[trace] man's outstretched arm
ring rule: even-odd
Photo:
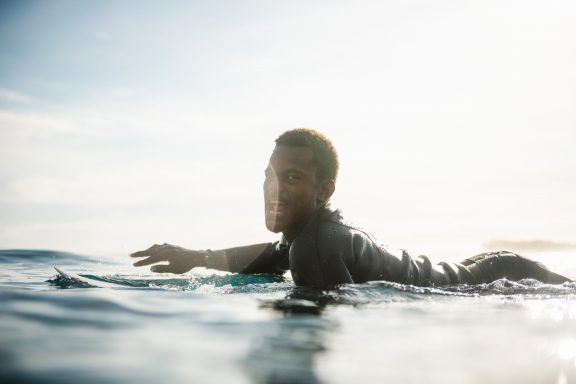
[[[277,273],[281,272],[278,266],[280,256],[276,250],[276,243],[263,243],[252,245],[232,248],[214,251],[210,250],[195,251],[167,244],[153,246],[145,250],[133,253],[130,257],[146,257],[137,261],[132,265],[137,266],[151,265],[151,272],[180,274],[187,272],[196,267],[203,267],[236,273]]]

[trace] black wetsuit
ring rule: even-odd
[[[324,207],[313,218],[290,245],[282,241],[266,245],[264,251],[256,258],[247,263],[241,258],[230,257],[236,252],[231,252],[227,257],[228,270],[246,273],[281,273],[289,269],[296,284],[301,286],[326,287],[347,283],[359,283],[377,280],[382,280],[420,286],[442,286],[460,284],[475,284],[486,283],[502,278],[513,280],[531,278],[546,283],[560,284],[571,280],[549,270],[540,263],[507,251],[485,253],[466,259],[460,263],[441,262],[434,266],[426,256],[411,257],[406,251],[388,248],[376,242],[371,235],[344,221],[339,211]]]

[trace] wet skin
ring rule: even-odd
[[[319,180],[313,152],[305,147],[279,145],[275,148],[271,156],[268,166],[265,171],[265,180],[263,185],[265,205],[265,216],[266,228],[275,233],[282,232],[285,238],[290,242],[294,239],[317,210],[328,200],[333,193],[335,188],[334,180]]]

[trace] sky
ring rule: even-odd
[[[277,240],[264,226],[262,188],[263,174],[276,137],[289,128],[312,127],[332,138],[340,154],[341,170],[332,204],[384,243],[439,258],[449,255],[469,256],[493,240],[576,243],[576,3],[568,0],[404,1],[267,1],[1,1],[0,6],[0,248],[48,249],[120,257],[153,244],[166,242],[194,249],[214,249]]]

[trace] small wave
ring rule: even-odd
[[[97,282],[117,285],[122,287],[141,288],[156,288],[169,290],[190,291],[201,291],[208,294],[210,287],[219,288],[226,287],[226,290],[219,289],[217,292],[222,293],[248,293],[266,289],[274,284],[287,282],[283,276],[268,274],[256,274],[252,275],[234,274],[230,274],[222,275],[218,274],[203,276],[187,276],[175,278],[134,278],[134,276],[117,275],[109,276],[102,276],[90,274],[80,274],[81,277],[88,279],[88,281],[81,281],[58,275],[46,281],[50,284],[58,288],[66,289],[73,288],[87,288],[98,287]],[[94,280],[94,284],[89,283]]]
[[[7,249],[9,250],[0,250],[0,263],[5,264],[32,263],[36,265],[42,264],[51,265],[78,265],[84,263],[111,264],[111,262],[94,257],[65,252],[49,250]]]
[[[131,325],[127,319],[116,316],[123,314],[129,315],[164,316],[166,311],[159,310],[155,307],[148,307],[139,303],[132,302],[105,295],[62,295],[54,293],[39,294],[33,291],[25,291],[14,289],[8,289],[0,292],[0,299],[4,304],[0,309],[0,316],[7,316],[18,319],[34,321],[52,326],[86,326],[102,328],[110,328]]]
[[[150,280],[150,284],[157,287],[184,290],[196,290],[204,286],[223,287],[232,287],[231,292],[245,292],[244,288],[251,286],[259,286],[284,282],[285,278],[281,276],[269,274],[255,274],[251,275],[245,274],[227,274],[225,275],[215,274],[204,276],[192,276],[184,278],[160,279],[156,279]]]
[[[64,289],[73,288],[89,288],[93,286],[85,282],[79,281],[60,275],[56,275],[55,277],[46,281],[50,284],[56,287]]]
[[[569,282],[561,284],[546,284],[533,279],[525,279],[518,281],[513,281],[506,279],[500,279],[490,283],[474,285],[462,285],[444,288],[445,291],[455,293],[478,296],[516,296],[530,298],[576,298],[576,282]]]
[[[525,279],[518,281],[513,281],[503,278],[490,283],[471,285],[466,284],[443,287],[421,287],[390,282],[380,281],[347,285],[340,287],[336,291],[344,302],[349,298],[353,298],[354,303],[359,298],[363,301],[371,301],[381,299],[386,300],[396,297],[401,297],[406,300],[413,299],[418,300],[432,295],[473,297],[482,296],[493,296],[508,297],[513,296],[529,298],[576,298],[576,281],[557,285],[543,283],[533,279]]]

